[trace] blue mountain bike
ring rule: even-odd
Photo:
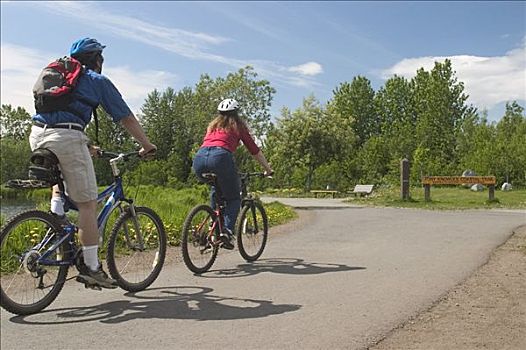
[[[37,313],[51,304],[61,291],[66,281],[69,267],[76,266],[79,270],[83,265],[82,251],[77,240],[77,226],[67,220],[59,220],[56,215],[40,210],[28,210],[9,219],[1,229],[0,238],[0,305],[9,312],[20,315]],[[138,151],[124,154],[101,151],[100,157],[109,160],[115,181],[98,195],[98,203],[105,202],[98,216],[99,236],[102,243],[106,225],[115,210],[119,215],[113,224],[106,246],[106,259],[109,273],[122,289],[134,292],[143,290],[152,284],[158,276],[164,263],[167,241],[165,230],[161,219],[151,208],[136,206],[133,201],[125,196],[118,164],[139,157]],[[57,163],[49,169],[49,175],[56,180],[50,184],[57,183],[65,203],[65,210],[77,210],[76,205],[67,196]],[[6,185],[16,188],[24,188],[49,187],[49,181],[12,180]],[[99,286],[85,284],[86,288],[101,290]]]

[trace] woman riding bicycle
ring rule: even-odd
[[[265,170],[265,175],[271,175],[273,171],[260,149],[255,143],[246,123],[242,120],[238,113],[239,105],[235,99],[225,99],[217,107],[218,114],[209,124],[201,146],[193,160],[193,168],[199,180],[206,183],[206,179],[201,175],[208,172],[217,174],[217,182],[225,202],[224,219],[225,232],[221,232],[222,247],[230,250],[234,248],[232,241],[235,222],[240,209],[241,202],[240,191],[241,187],[233,154],[241,141],[252,155]],[[211,204],[214,208],[215,189],[212,185],[211,196]]]

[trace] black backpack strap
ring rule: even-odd
[[[97,112],[96,111],[98,107],[98,104],[82,96],[74,94],[74,98],[80,102],[85,104],[91,107],[92,109],[92,114],[94,118],[95,126],[95,141],[98,146],[100,143],[98,137],[99,125]],[[77,116],[81,117],[79,112],[70,107],[68,107],[67,111],[72,113],[76,115]]]
[[[92,112],[94,118],[95,126],[95,141],[97,145],[100,145],[99,139],[98,137],[99,125],[98,121],[97,108],[94,108]]]

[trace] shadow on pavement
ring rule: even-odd
[[[305,275],[313,275],[326,273],[339,272],[358,270],[363,270],[367,268],[363,267],[354,267],[340,264],[328,263],[309,263],[299,258],[275,258],[271,259],[263,259],[250,263],[239,264],[236,268],[216,270],[212,270],[207,273],[199,275],[202,277],[207,278],[241,277],[254,275],[265,272],[282,274]]]
[[[204,320],[224,320],[260,318],[299,310],[302,305],[288,304],[274,304],[272,301],[221,296],[212,294],[213,289],[205,287],[185,286],[174,287],[152,288],[141,292],[124,294],[131,300],[120,300],[93,306],[85,307],[52,309],[33,315],[12,317],[10,321],[15,323],[24,324],[52,325],[61,324],[69,324],[98,321],[104,323],[114,324],[139,319],[181,319]]]

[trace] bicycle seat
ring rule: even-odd
[[[28,175],[30,179],[43,181],[46,182],[51,186],[52,186],[58,183],[60,179],[59,161],[57,157],[53,152],[48,149],[44,148],[36,148],[32,153],[30,158],[30,162],[29,171]]]
[[[202,173],[201,176],[207,180],[211,184],[215,184],[217,178],[217,174],[213,173]]]

